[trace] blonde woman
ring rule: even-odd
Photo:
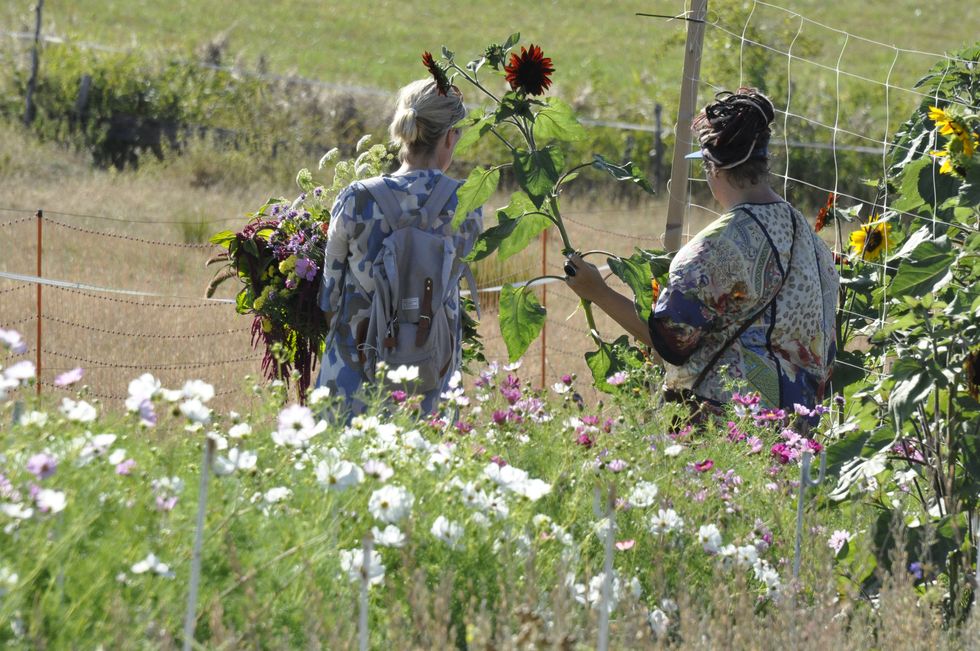
[[[371,380],[365,370],[363,353],[374,289],[372,266],[391,228],[373,195],[365,187],[365,183],[378,183],[377,179],[354,182],[339,194],[332,209],[319,304],[331,324],[317,385],[328,387],[345,401],[348,417],[363,412],[364,405],[357,395],[363,382]],[[439,217],[426,224],[430,232],[452,237],[458,257],[463,257],[471,251],[482,228],[482,209],[471,211],[454,234],[451,225],[461,182],[446,176],[461,131],[453,126],[467,114],[461,94],[454,86],[442,85],[430,78],[413,82],[400,90],[389,130],[392,142],[399,146],[401,166],[395,172],[379,177],[406,215],[419,208],[431,199],[445,203]],[[461,345],[461,319],[458,285],[451,290],[446,307],[457,348]],[[426,393],[422,402],[423,414],[436,409],[439,397],[455,368],[448,368],[442,385]]]

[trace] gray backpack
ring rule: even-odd
[[[385,239],[373,265],[374,291],[366,337],[361,348],[365,361],[364,369],[370,378],[378,362],[383,361],[392,369],[403,365],[418,367],[419,377],[409,387],[413,393],[422,393],[438,388],[460,364],[460,329],[458,321],[451,321],[445,305],[457,290],[461,277],[466,277],[475,303],[476,298],[475,283],[468,265],[460,259],[452,236],[434,232],[448,202],[458,187],[458,182],[443,174],[438,180],[425,204],[411,211],[403,211],[397,199],[382,177],[365,180],[362,185],[376,201],[391,232]]]

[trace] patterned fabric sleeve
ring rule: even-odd
[[[684,364],[698,348],[706,334],[723,331],[742,318],[747,318],[759,299],[750,276],[752,269],[732,240],[722,236],[723,230],[694,240],[680,250],[671,265],[668,284],[660,295],[648,322],[654,347],[666,362],[678,366]]]
[[[340,305],[340,300],[349,250],[349,229],[353,216],[355,194],[350,186],[339,194],[332,208],[323,268],[323,280],[318,298],[319,307],[325,312],[336,312]]]

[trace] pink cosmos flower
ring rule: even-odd
[[[134,459],[129,458],[117,464],[115,470],[117,475],[126,476],[130,475],[133,469],[137,465]]]
[[[81,380],[84,374],[83,368],[78,367],[58,375],[54,380],[55,386],[62,387],[66,387]]]
[[[750,446],[750,454],[756,454],[760,452],[763,447],[763,443],[762,439],[756,436],[753,436],[746,439],[746,443]]]
[[[782,443],[775,443],[770,450],[771,456],[777,460],[781,464],[788,464],[792,458],[792,452],[786,444]]]
[[[623,551],[627,551],[635,546],[635,539],[628,539],[630,540],[619,541],[615,542],[615,546],[617,550]]]
[[[35,475],[38,480],[42,480],[54,474],[57,468],[57,460],[52,456],[46,453],[41,453],[31,456],[28,460],[26,466],[27,471]]]
[[[394,390],[391,394],[391,399],[397,404],[403,403],[407,399],[408,395],[405,391],[401,390]]]
[[[845,543],[849,542],[852,538],[852,536],[847,530],[835,530],[828,540],[828,546],[833,550],[835,555],[839,554]]]
[[[490,460],[493,463],[500,467],[504,467],[508,465],[507,461],[502,458],[501,456],[497,455],[493,455]]]
[[[627,467],[627,463],[621,459],[615,459],[607,464],[608,469],[615,473],[619,473]]]
[[[564,374],[561,378],[561,382],[566,385],[569,386],[573,383],[574,379],[573,375],[568,374]]]
[[[714,467],[714,463],[712,459],[708,458],[703,461],[694,463],[694,469],[698,472],[706,472],[710,470]]]
[[[619,386],[625,383],[627,379],[627,375],[625,371],[618,371],[612,375],[607,378],[607,383],[613,386]]]
[[[576,438],[576,443],[588,449],[592,448],[594,444],[594,440],[591,438],[587,432],[583,432]]]

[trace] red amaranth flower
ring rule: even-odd
[[[551,59],[543,56],[541,48],[532,44],[527,48],[521,47],[521,54],[512,53],[508,65],[505,66],[506,80],[514,90],[521,90],[526,94],[535,96],[543,94],[551,85],[550,75],[554,72]]]
[[[449,92],[451,85],[444,68],[437,63],[430,52],[425,51],[422,56],[422,62],[432,76],[437,86],[439,94],[445,96]]]

